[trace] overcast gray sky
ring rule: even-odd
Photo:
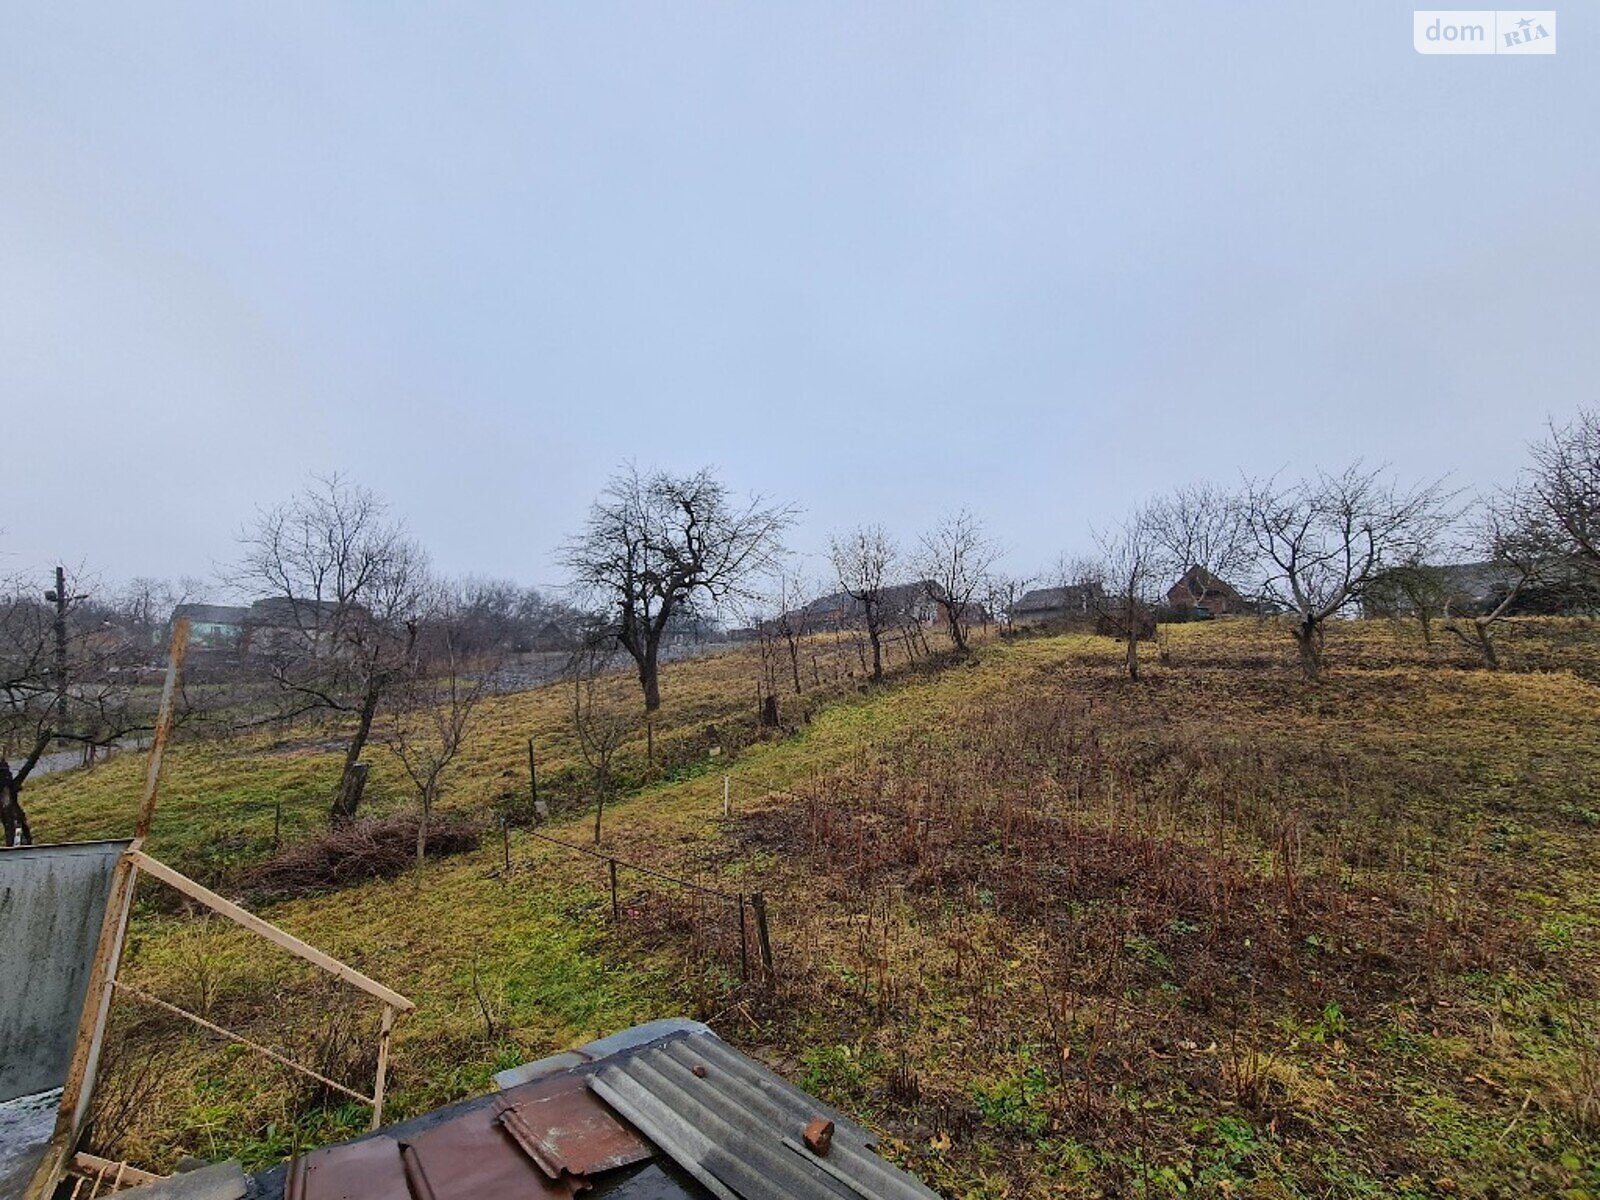
[[[1562,10],[1555,57],[1421,57],[1412,49],[1411,8],[1390,3],[910,4],[220,4],[4,4],[0,51],[0,573],[64,558],[112,577],[210,572],[255,506],[286,497],[313,471],[342,470],[391,499],[445,570],[554,581],[552,552],[617,463],[720,466],[731,483],[803,505],[802,549],[864,518],[910,536],[950,506],[967,504],[1008,541],[1016,568],[1040,567],[1149,493],[1182,481],[1367,459],[1473,486],[1509,477],[1546,417],[1595,401],[1600,364],[1600,27],[1591,4]]]

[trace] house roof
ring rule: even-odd
[[[734,1049],[699,1022],[672,1020],[648,1024],[497,1076],[503,1091],[469,1099],[346,1142],[314,1151],[256,1175],[249,1194],[257,1200],[472,1200],[493,1196],[653,1198],[657,1200],[765,1200],[776,1195],[804,1200],[936,1200],[936,1193],[875,1155],[870,1133]],[[832,1122],[832,1142],[821,1155],[808,1148],[806,1130],[817,1122]]]
[[[1200,566],[1196,565],[1190,567],[1168,590],[1169,597],[1181,590],[1194,597],[1203,598],[1208,595],[1219,594],[1232,599],[1240,599],[1240,594],[1232,585]]]
[[[588,1085],[714,1195],[724,1200],[778,1195],[803,1200],[833,1200],[852,1195],[891,1200],[935,1200],[935,1192],[873,1153],[871,1134],[844,1116],[829,1108],[706,1032],[672,1037],[624,1052],[595,1065]],[[806,1132],[817,1122],[831,1122],[831,1141],[822,1153],[812,1152]]]
[[[351,613],[364,612],[364,606],[352,603],[342,606],[339,601],[280,596],[262,598],[252,601],[245,619],[257,625],[271,625],[297,628],[308,622],[315,622],[317,615],[332,617],[343,611]]]
[[[918,581],[909,583],[883,586],[880,593],[882,604],[889,609],[907,606],[927,596],[930,589],[936,594],[942,594],[943,590],[938,584],[931,581]],[[814,599],[802,607],[802,613],[821,614],[841,610],[859,612],[862,605],[847,592],[839,591]]]
[[[243,625],[251,610],[242,606],[199,603],[178,604],[173,610],[171,618],[174,622],[181,617],[187,617],[193,624]]]
[[[1029,590],[1023,595],[1014,608],[1015,613],[1045,612],[1071,608],[1080,608],[1087,602],[1098,598],[1104,593],[1098,584],[1089,583]]]

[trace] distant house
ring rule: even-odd
[[[1242,614],[1252,611],[1251,605],[1233,586],[1199,566],[1191,566],[1173,585],[1166,594],[1166,602],[1169,607],[1180,610],[1201,609],[1213,616]]]
[[[320,654],[332,649],[341,627],[367,616],[368,610],[363,605],[285,597],[269,597],[252,601],[244,620],[243,648],[247,653],[267,655],[308,649]]]
[[[242,645],[249,611],[247,607],[198,603],[187,603],[176,606],[171,615],[171,623],[175,625],[179,618],[187,618],[190,626],[190,644],[197,649],[234,649]]]
[[[1104,591],[1099,583],[1087,583],[1030,590],[1023,595],[1012,610],[1012,621],[1014,625],[1035,627],[1048,625],[1091,622],[1104,598]]]
[[[1519,571],[1507,562],[1481,562],[1401,566],[1382,572],[1362,591],[1361,602],[1363,615],[1370,617],[1416,616],[1421,608],[1440,614],[1471,616],[1493,611],[1519,583]],[[1597,604],[1594,582],[1581,568],[1568,563],[1549,566],[1538,580],[1522,585],[1507,612],[1511,615],[1570,615],[1594,611]]]
[[[881,590],[881,605],[886,623],[899,624],[914,622],[925,625],[934,625],[940,618],[939,606],[929,595],[930,588],[936,594],[943,594],[939,585],[930,581],[917,582],[888,586]],[[861,602],[844,592],[837,592],[812,600],[800,610],[807,628],[821,630],[855,627],[863,623],[866,613]]]

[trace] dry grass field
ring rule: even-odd
[[[881,1132],[887,1150],[949,1196],[1600,1196],[1600,629],[1585,621],[1516,621],[1503,633],[1506,670],[1490,674],[1448,633],[1427,646],[1414,626],[1349,621],[1329,632],[1329,676],[1315,687],[1299,680],[1284,631],[1243,619],[1162,628],[1138,684],[1119,677],[1117,644],[1092,636],[983,641],[971,661],[896,661],[887,684],[865,690],[848,645],[822,646],[806,697],[784,697],[785,731],[761,736],[754,723],[758,662],[752,649],[669,667],[653,769],[636,738],[624,751],[626,794],[606,811],[604,846],[619,857],[736,893],[764,892],[772,919],[777,979],[742,981],[736,908],[625,870],[615,922],[603,865],[512,828],[504,844],[491,814],[523,815],[530,736],[558,816],[544,831],[576,843],[589,837],[585,782],[567,729],[570,695],[560,686],[493,700],[447,790],[446,807],[487,827],[478,849],[430,861],[425,871],[297,896],[251,890],[252,870],[281,842],[316,836],[339,766],[325,730],[290,730],[252,741],[182,744],[171,757],[152,849],[418,1001],[397,1032],[391,1115],[415,1112],[486,1087],[492,1071],[652,1016],[688,1013]],[[158,1168],[189,1152],[266,1161],[361,1128],[366,1113],[150,1009],[122,1002],[96,1132],[102,1148]],[[370,1079],[372,1012],[246,936],[184,911],[146,883],[125,973],[140,986],[360,1083]],[[126,833],[143,766],[132,756],[30,788],[41,841]],[[407,807],[400,773],[377,753],[368,795],[377,814]],[[735,806],[722,815],[725,771]]]

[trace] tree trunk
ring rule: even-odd
[[[1139,676],[1138,637],[1137,616],[1134,616],[1129,623],[1127,638],[1127,670],[1130,680],[1138,681]]]
[[[1490,632],[1489,622],[1480,619],[1474,621],[1474,628],[1486,667],[1490,670],[1498,670],[1500,666],[1497,653]]]
[[[1317,682],[1320,678],[1322,663],[1320,640],[1320,630],[1316,622],[1307,617],[1295,630],[1295,637],[1298,647],[1302,669],[1305,679],[1310,682]]]
[[[416,881],[420,885],[424,865],[431,805],[431,801],[425,796],[421,800],[421,810],[416,840]]]
[[[958,615],[953,606],[947,612],[948,621],[957,652],[964,655],[967,651],[966,634]]]
[[[607,788],[607,772],[599,769],[596,773],[596,809],[593,836],[593,843],[598,846],[601,840],[602,820]]]
[[[659,640],[653,639],[647,643],[643,654],[638,658],[638,673],[645,700],[646,713],[653,713],[660,708],[660,695],[658,662]]]
[[[364,763],[356,763],[349,766],[342,777],[340,787],[335,799],[331,815],[332,824],[341,824],[353,819],[358,811],[363,795],[369,767]]]
[[[789,645],[789,650],[791,661],[794,688],[797,696],[803,693],[799,662],[799,648],[797,642],[790,640]]]
[[[868,635],[872,651],[872,664],[871,681],[875,683],[881,682],[883,676],[881,646],[881,633],[875,626],[869,625],[868,630]]]
[[[20,801],[21,782],[12,777],[8,769],[0,775],[0,820],[4,833],[4,846],[9,847],[31,845],[33,840],[30,825]]]
[[[356,815],[365,781],[365,768],[362,767],[357,778],[360,757],[368,740],[383,688],[381,677],[374,675],[369,680],[358,719],[357,727],[348,746],[339,788],[330,813],[331,823],[338,824],[353,819]]]

